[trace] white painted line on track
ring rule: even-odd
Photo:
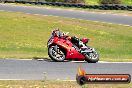
[[[102,61],[97,62],[100,63],[132,63],[132,62],[114,62]]]
[[[121,64],[131,63],[132,65],[132,62],[98,62],[101,63],[123,63]]]
[[[70,81],[75,82],[77,80],[61,80],[64,81]]]
[[[11,80],[28,80],[26,79],[0,79],[1,80],[8,80],[6,81]]]
[[[113,62],[103,61],[99,61],[96,63],[132,63],[132,62]],[[85,61],[72,61],[70,62],[77,63],[88,63]]]
[[[6,81],[13,80],[31,80],[29,79],[12,79],[14,78],[10,79],[5,79],[7,78],[3,79],[0,79],[0,81],[3,80],[8,80]],[[70,79],[66,80],[60,79],[54,79],[57,81],[73,81],[73,82],[77,80],[68,80]],[[43,80],[41,79],[36,79],[39,80]]]
[[[5,58],[4,60],[16,60],[16,61],[31,61],[31,60],[36,60],[36,61],[45,61],[45,59],[15,59],[15,58]],[[108,61],[98,61],[97,63],[132,63],[132,62],[108,62]],[[89,63],[87,61],[68,61],[68,62],[72,62],[72,63]],[[65,61],[64,61],[65,62]],[[67,61],[66,61],[67,62]]]
[[[98,23],[110,24],[114,24],[115,26],[115,24],[128,27],[132,27],[131,25],[120,24],[116,23],[112,23],[99,21],[87,20],[85,21],[90,21]],[[76,18],[66,17],[60,16],[48,15],[36,14],[33,15],[44,16],[49,16],[58,17],[69,18],[75,20],[73,19],[78,20],[86,20],[84,19]],[[28,14],[32,14],[30,13],[25,13]]]
[[[132,27],[131,25],[128,25],[115,23],[103,22],[99,21],[87,20],[85,21],[90,21],[94,22],[99,23],[112,24],[122,25],[123,26]],[[81,20],[86,20],[84,19],[76,18],[66,17],[60,16],[48,15],[36,14],[33,15],[44,16],[49,16],[58,17],[69,18],[75,20],[73,19],[78,20],[76,19]],[[30,13],[25,13],[28,14],[32,14]]]

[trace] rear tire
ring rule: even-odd
[[[54,49],[55,46],[50,46],[48,49],[48,54],[50,58],[54,61],[59,62],[61,62],[65,60],[65,54],[63,50],[59,47],[57,45],[58,48],[56,52]]]

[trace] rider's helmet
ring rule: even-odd
[[[85,38],[82,38],[81,40],[84,44],[88,43],[89,39]]]
[[[52,35],[54,36],[58,36],[59,29],[58,28],[54,30],[53,29]]]

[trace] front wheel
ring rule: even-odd
[[[89,63],[95,63],[99,61],[99,54],[95,51],[91,51],[93,52],[90,52],[86,54],[85,55],[85,60]]]
[[[59,62],[61,62],[65,60],[65,53],[57,46],[50,46],[48,49],[48,54],[50,58],[54,61]],[[58,49],[55,49],[56,48]]]

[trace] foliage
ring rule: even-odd
[[[46,0],[44,1],[51,2],[60,2],[73,3],[82,3],[86,0]]]
[[[99,3],[102,4],[121,4],[121,0],[99,0]]]

